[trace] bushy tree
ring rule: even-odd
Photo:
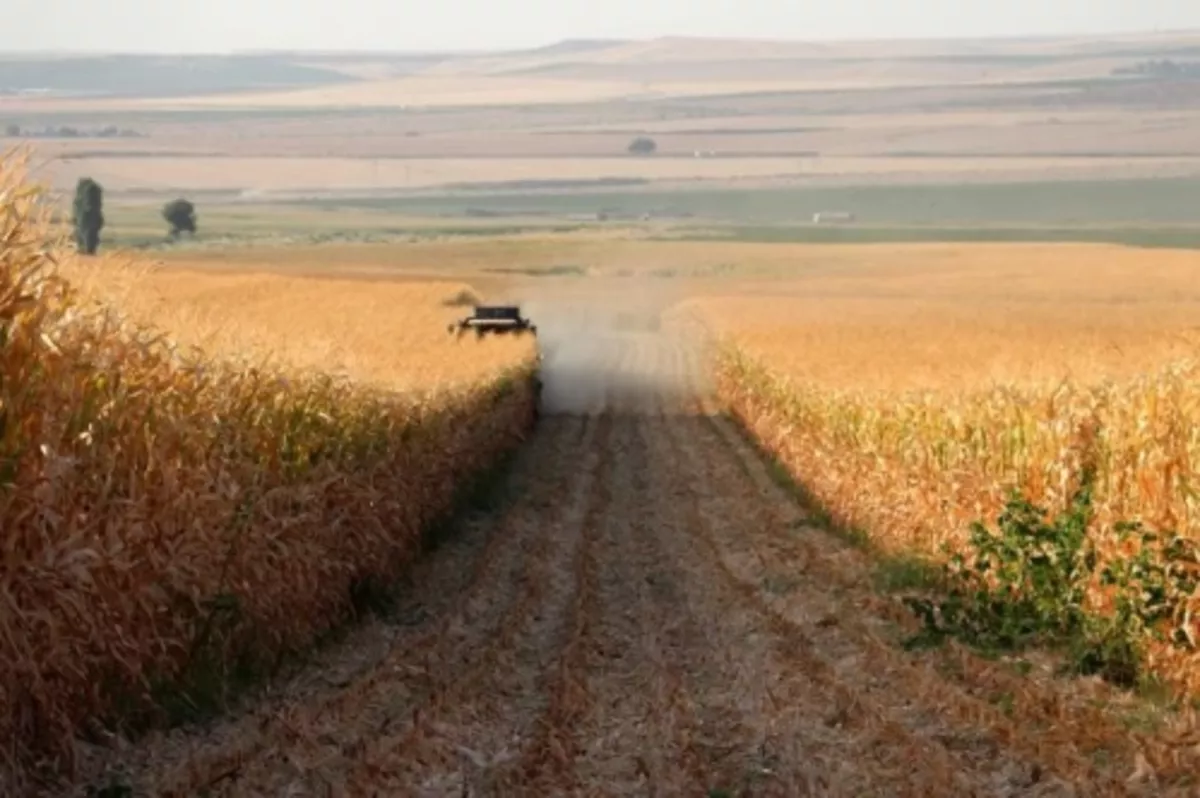
[[[652,139],[644,136],[640,136],[632,140],[628,147],[629,152],[635,154],[651,154],[655,152],[657,148],[656,142]]]
[[[16,138],[22,136],[22,129],[19,124],[11,123],[5,126],[5,136],[12,138]]]
[[[197,224],[194,204],[182,197],[165,204],[162,209],[162,215],[171,227],[169,233],[172,238],[178,238],[181,233],[185,232],[193,234],[197,231]]]
[[[103,190],[99,183],[87,176],[78,180],[73,206],[73,222],[78,250],[83,254],[94,255],[98,248],[100,240],[100,232],[105,222],[102,209]]]

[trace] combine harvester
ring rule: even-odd
[[[522,335],[527,332],[536,336],[537,328],[529,319],[522,317],[518,306],[500,305],[476,305],[473,314],[449,325],[448,331],[460,337],[469,330],[474,330],[477,340],[490,333],[500,335],[511,334]]]
[[[469,330],[474,330],[477,340],[489,334],[504,335],[511,334],[519,336],[528,332],[536,337],[538,328],[529,319],[522,316],[519,307],[514,305],[476,305],[472,314],[448,326],[448,332],[460,338]],[[535,417],[541,414],[542,392],[543,384],[540,376],[535,376]],[[540,364],[545,358],[540,348],[536,358]]]

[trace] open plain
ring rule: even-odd
[[[47,72],[41,93],[0,97],[0,127],[39,133],[45,177],[64,190],[85,172],[111,185],[112,195],[163,196],[183,191],[208,192],[212,201],[303,191],[306,196],[360,194],[395,196],[422,190],[458,191],[464,186],[536,184],[640,178],[649,184],[718,186],[730,180],[868,185],[876,181],[976,182],[1116,178],[1196,177],[1199,153],[1193,133],[1200,107],[1196,82],[1138,69],[1170,58],[1183,63],[1196,42],[1190,34],[1139,39],[827,44],[671,39],[648,42],[567,42],[541,50],[491,54],[397,55],[295,54],[161,61],[149,72],[81,59],[80,75],[109,75],[108,86],[84,86],[89,79]],[[37,63],[0,63],[0,82],[37,79]],[[630,157],[626,146],[639,134],[656,140],[655,157]],[[206,70],[215,74],[206,85],[193,85]],[[261,90],[271,80],[291,87]],[[105,128],[122,134],[96,138]]]
[[[1200,38],[1181,34],[1127,39],[934,43],[570,42],[540,51],[477,56],[270,55],[273,74],[298,74],[292,90],[259,86],[248,61],[201,91],[171,89],[171,68],[124,77],[109,97],[62,91],[0,98],[0,122],[34,143],[32,171],[60,199],[84,175],[106,187],[102,258],[48,252],[12,166],[6,167],[0,319],[14,319],[0,350],[0,514],[14,556],[0,565],[0,591],[14,608],[0,652],[4,710],[0,772],[31,795],[292,795],[1185,796],[1195,790],[1199,658],[1192,642],[1200,394],[1196,390],[1200,82],[1120,71],[1195,48]],[[1011,606],[991,594],[966,616],[914,611],[955,588],[943,542],[968,552],[973,522],[1004,525]],[[517,303],[538,324],[537,338],[453,338],[445,328],[478,301]],[[158,207],[179,195],[196,201],[199,231],[168,238]],[[1123,522],[1137,519],[1168,538],[1130,570]],[[1048,545],[1077,570],[1038,580]],[[1051,514],[1013,511],[1010,488]],[[1073,521],[1085,475],[1091,516]],[[626,151],[639,135],[656,141],[653,154]],[[79,134],[108,127],[135,131],[125,137]],[[65,299],[51,272],[81,291]],[[84,313],[96,301],[123,319]]]

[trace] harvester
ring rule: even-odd
[[[509,334],[522,335],[527,332],[536,336],[537,328],[529,319],[522,317],[518,306],[498,305],[476,305],[472,315],[464,318],[448,326],[448,332],[461,336],[469,330],[473,330],[477,338],[481,338],[488,334]]]

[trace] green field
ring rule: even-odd
[[[366,209],[327,209],[258,204],[206,204],[196,198],[198,233],[175,242],[168,239],[168,226],[155,205],[115,205],[106,210],[106,223],[102,237],[106,246],[129,249],[192,248],[319,244],[324,243],[382,243],[442,236],[498,236],[532,232],[564,232],[578,229],[583,225],[551,220],[510,217],[477,221],[463,218],[440,219]]]
[[[954,241],[959,242],[1102,242],[1154,247],[1200,247],[1200,179],[985,184],[688,190],[464,191],[419,196],[298,200],[271,204],[212,202],[195,195],[200,232],[194,239],[170,243],[156,204],[112,204],[104,237],[108,244],[127,248],[200,247],[339,242],[383,242],[443,236],[499,235],[573,230],[589,227],[641,225],[648,216],[647,232],[659,238],[826,243],[910,242]],[[810,220],[817,211],[849,211],[857,215],[853,224],[816,225]]]
[[[862,225],[983,226],[1096,226],[1112,224],[1200,224],[1200,177],[1196,178],[1088,181],[1024,182],[985,184],[889,185],[652,191],[619,191],[556,193],[504,192],[447,194],[413,197],[305,200],[294,203],[301,207],[385,211],[401,214],[459,216],[474,212],[504,215],[558,215],[606,212],[616,215],[658,215],[737,224],[807,224],[819,211],[850,211]]]

